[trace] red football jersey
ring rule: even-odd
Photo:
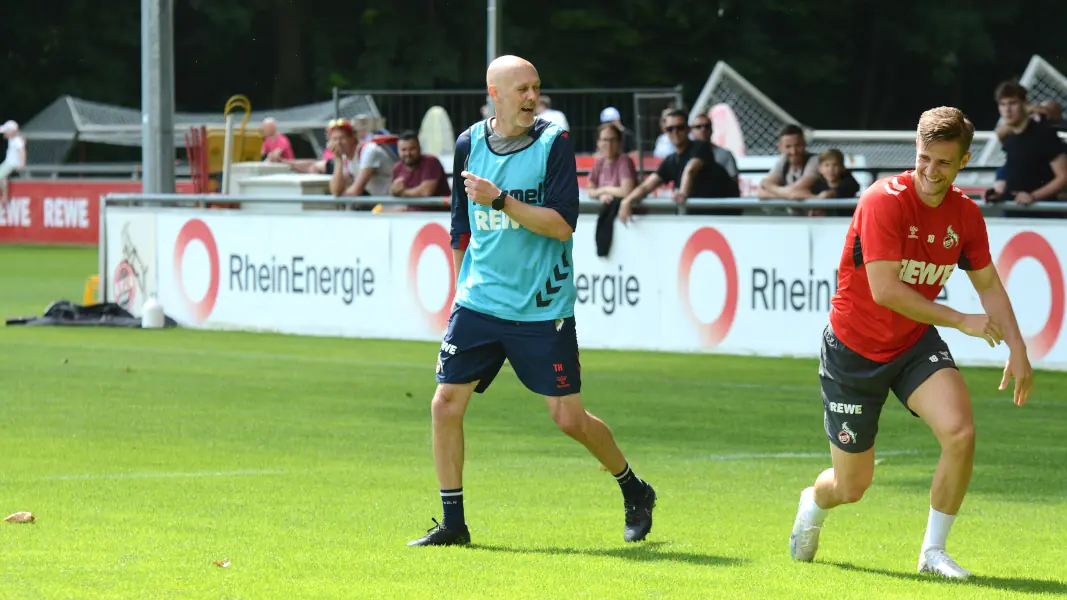
[[[903,354],[920,339],[928,327],[875,302],[870,290],[865,264],[872,261],[890,260],[900,263],[899,278],[929,300],[936,299],[957,265],[966,270],[979,270],[990,264],[991,259],[985,222],[978,206],[954,185],[937,208],[926,205],[916,194],[911,170],[901,174],[878,181],[861,195],[848,232],[838,272],[838,289],[831,302],[830,323],[835,334],[847,347],[874,361],[889,362]]]

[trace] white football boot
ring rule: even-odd
[[[931,573],[943,577],[951,579],[967,579],[971,577],[972,573],[961,567],[951,558],[943,548],[929,548],[921,553],[918,564],[918,573]]]
[[[806,509],[814,504],[814,487],[809,487],[802,492],[797,514],[790,538],[790,552],[793,559],[799,561],[810,562],[814,559],[818,546],[819,535],[821,530],[821,523],[817,524],[811,511]]]

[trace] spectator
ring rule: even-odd
[[[1001,119],[996,132],[1001,141],[1006,158],[1001,177],[991,189],[986,191],[983,197],[988,202],[1011,200],[1017,205],[1024,206],[1036,201],[1053,200],[1067,188],[1067,154],[1063,143],[1054,130],[1044,123],[1035,121],[1032,117],[1032,110],[1026,103],[1026,88],[1016,82],[1008,81],[998,85],[995,95]],[[1030,212],[1006,212],[1006,216],[1054,216]]]
[[[348,187],[349,163],[355,158],[358,145],[356,132],[350,121],[342,118],[331,121],[327,129],[327,147],[324,153],[324,160],[328,156],[328,165],[325,170],[332,176],[329,186],[332,194],[339,197]]]
[[[589,177],[588,193],[591,198],[597,199],[606,204],[617,198],[621,200],[633,190],[636,184],[636,168],[631,158],[621,152],[621,143],[622,133],[614,123],[604,123],[598,128],[597,155]]]
[[[846,167],[843,153],[837,149],[830,149],[818,155],[818,173],[810,188],[802,188],[798,187],[795,191],[795,197],[810,198],[853,198],[859,193],[860,185]],[[800,212],[791,209],[789,214],[805,214],[809,216],[841,216],[852,217],[855,208],[843,208],[838,210],[815,209]]]
[[[699,114],[690,122],[690,127],[691,131],[690,138],[697,141],[702,141],[709,144],[716,162],[725,169],[730,176],[736,179],[739,175],[739,170],[737,166],[735,157],[728,149],[718,146],[711,141],[713,130],[711,119],[705,114]]]
[[[320,159],[295,159],[290,161],[286,161],[295,172],[313,174],[325,174],[330,175],[334,172],[335,154],[331,147],[330,140],[332,131],[338,124],[345,123],[355,131],[354,127],[351,122],[342,118],[331,120],[325,129],[327,143]]]
[[[621,152],[627,154],[636,150],[635,138],[633,132],[624,126],[621,121],[621,113],[614,107],[609,106],[602,110],[600,114],[600,118],[601,124],[613,124],[621,133]]]
[[[346,119],[338,119],[331,123],[330,138],[328,149],[335,155],[332,176],[330,183],[330,192],[336,196],[389,196],[392,183],[392,170],[399,158],[381,145],[368,141],[356,142],[369,136],[367,131],[356,131],[351,122]]]
[[[26,166],[26,146],[24,138],[20,135],[19,126],[15,121],[9,120],[0,126],[0,130],[7,142],[6,157],[0,165],[0,202],[6,209],[9,198],[9,179],[16,175]]]
[[[654,158],[664,159],[675,153],[675,147],[665,129],[667,116],[676,110],[672,107],[668,107],[661,112],[660,124],[661,134],[657,137],[653,151]]]
[[[621,151],[623,134],[619,127],[611,122],[605,122],[598,127],[597,155],[589,177],[588,192],[590,197],[601,202],[595,237],[597,246],[598,257],[608,256],[612,242],[614,222],[622,200],[632,192],[636,185],[637,173],[632,159]]]
[[[758,196],[762,198],[804,199],[818,176],[819,158],[806,150],[806,142],[803,130],[798,125],[790,124],[783,127],[779,134],[779,148],[781,156],[770,172],[761,181]]]
[[[263,141],[261,148],[261,156],[263,161],[270,162],[280,162],[291,161],[295,159],[294,153],[290,141],[286,135],[279,133],[276,120],[268,117],[262,121]]]
[[[851,198],[857,195],[860,187],[858,182],[846,167],[843,153],[837,149],[829,149],[818,155],[818,173],[810,188],[800,188],[796,190],[799,195],[806,198]]]
[[[690,198],[735,198],[741,196],[737,181],[733,178],[715,161],[708,143],[690,140],[686,112],[676,109],[666,116],[664,130],[674,145],[676,152],[664,159],[655,173],[651,174],[623,200],[619,208],[619,220],[625,224],[632,214],[633,206],[666,181],[674,184],[673,200],[683,204]],[[735,209],[724,210],[720,209],[701,211],[690,209],[690,212],[704,212],[708,214],[741,214]]]
[[[540,118],[556,124],[568,131],[570,130],[568,121],[564,113],[551,108],[551,100],[549,96],[542,94],[539,98],[537,108],[537,113]]]
[[[398,149],[400,161],[393,166],[392,173],[393,180],[390,191],[393,196],[412,198],[417,198],[434,196],[443,198],[451,195],[451,190],[443,166],[435,156],[423,154],[417,134],[412,131],[404,131],[398,138]]]

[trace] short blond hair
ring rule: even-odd
[[[845,162],[843,153],[839,149],[831,148],[819,154],[818,159],[820,164],[829,161],[834,161],[844,166]]]
[[[960,109],[942,106],[925,111],[920,118],[917,130],[917,136],[922,145],[927,146],[934,142],[949,141],[954,141],[959,143],[963,154],[969,151],[974,135],[974,125]]]

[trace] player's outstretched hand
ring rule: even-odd
[[[500,188],[488,180],[480,177],[468,171],[464,171],[460,174],[464,179],[464,185],[466,194],[471,200],[480,205],[489,206],[500,193]]]
[[[971,336],[985,339],[990,347],[994,347],[1003,341],[1003,334],[999,325],[986,314],[969,314],[964,316],[963,322],[959,325],[959,330],[966,334]]]
[[[1025,350],[1013,350],[1010,354],[1004,370],[1002,380],[999,387],[1001,391],[1006,389],[1011,378],[1015,378],[1015,385],[1013,397],[1014,404],[1021,406],[1026,402],[1033,384],[1033,371]]]

